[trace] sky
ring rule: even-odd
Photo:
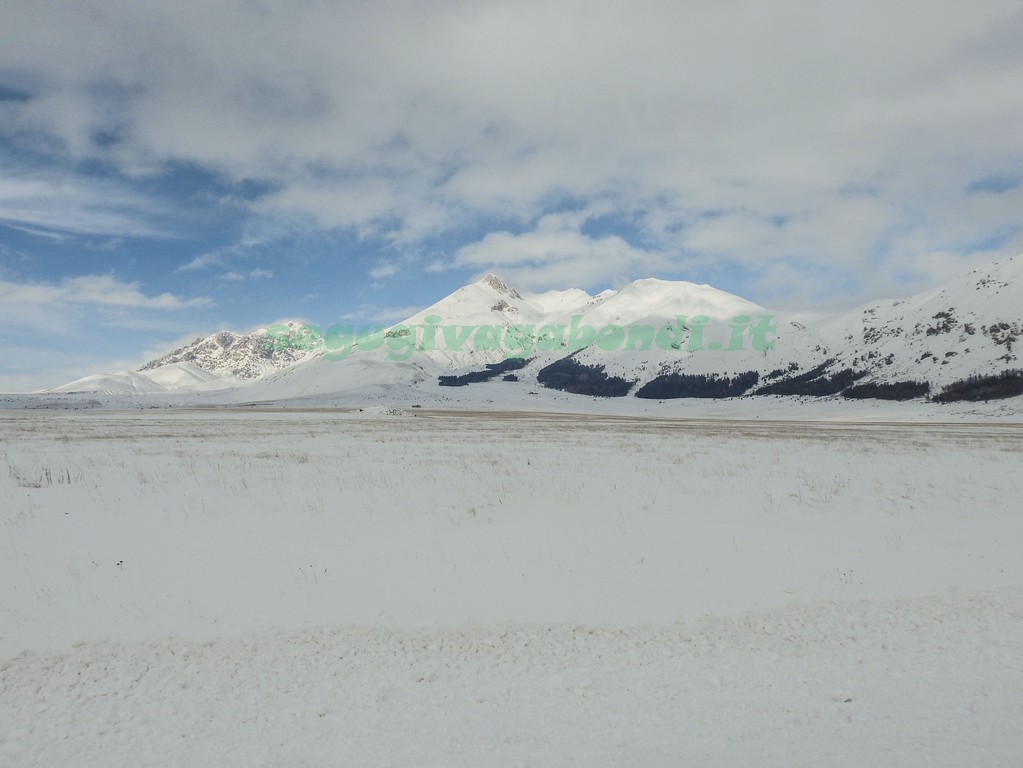
[[[50,387],[90,373],[131,368],[200,335],[223,329],[245,331],[289,317],[316,323],[398,321],[490,271],[523,291],[576,287],[594,292],[648,276],[710,284],[773,308],[836,307],[923,290],[987,262],[1023,252],[1023,9],[1019,0],[775,1],[434,0],[430,1],[224,0],[4,0],[0,39],[0,392]]]

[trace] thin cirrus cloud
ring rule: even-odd
[[[774,3],[542,2],[535,0],[349,3],[219,2],[139,3],[127,0],[24,4],[0,33],[0,73],[10,73],[3,119],[22,146],[41,153],[54,145],[74,161],[101,161],[126,180],[159,175],[168,163],[185,162],[233,182],[256,179],[264,191],[246,204],[253,219],[309,220],[324,231],[347,229],[382,251],[365,266],[366,280],[383,279],[391,256],[437,252],[423,244],[439,238],[449,247],[439,266],[459,272],[501,267],[540,288],[593,285],[652,274],[679,276],[722,262],[755,275],[792,262],[818,265],[786,290],[833,293],[835,271],[858,276],[862,292],[892,290],[908,266],[922,283],[943,276],[944,260],[928,254],[954,254],[961,264],[1018,247],[1023,173],[1023,107],[1017,84],[1023,81],[1023,11],[1015,0],[936,5],[922,0],[844,4],[786,0]],[[67,215],[41,195],[21,193],[7,216],[25,226],[120,234],[145,224],[146,213],[77,204]],[[588,234],[585,214],[550,232],[548,216],[612,208],[636,224],[630,232]]]
[[[95,235],[170,238],[175,237],[173,231],[158,223],[154,203],[143,195],[133,194],[123,187],[109,181],[79,178],[72,175],[20,171],[16,169],[5,169],[5,174],[0,179],[0,223],[32,235],[59,242],[68,240],[72,235]]]

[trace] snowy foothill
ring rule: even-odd
[[[701,409],[654,414],[604,411],[530,413],[525,393],[506,410],[464,400],[451,411],[413,395],[388,401],[383,390],[347,404],[291,400],[286,407],[123,408],[134,401],[54,394],[7,402],[0,412],[0,613],[0,765],[57,765],[498,765],[1008,765],[1023,749],[1017,726],[1023,713],[1023,478],[1019,473],[1023,430],[994,409],[982,420],[961,409],[938,421],[938,405],[818,403],[793,421],[800,404],[781,398],[699,404]],[[897,421],[899,406],[922,418]]]

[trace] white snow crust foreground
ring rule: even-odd
[[[1023,475],[1023,428],[1012,424],[888,424],[728,421],[376,409],[370,411],[0,411],[0,718],[0,766],[563,766],[1014,765],[1023,753]]]

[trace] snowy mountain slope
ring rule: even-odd
[[[302,362],[266,376],[237,389],[231,397],[236,401],[257,401],[320,397],[344,393],[354,396],[367,391],[380,393],[413,387],[424,382],[436,383],[438,376],[450,372],[447,368],[423,356],[408,361],[390,360],[382,353],[369,353],[356,350],[351,356],[341,360],[333,360],[321,353]]]
[[[936,385],[945,385],[972,375],[984,375],[1021,367],[1020,346],[1023,341],[1023,256],[1018,256],[971,272],[936,289],[901,300],[874,302],[823,323],[820,327],[838,352],[838,364],[867,371],[870,379],[879,381],[924,380]]]
[[[228,374],[220,374],[208,371],[192,363],[186,362],[179,362],[148,369],[144,375],[168,391],[181,390],[199,390],[223,388],[240,384],[241,380]]]
[[[561,291],[555,290],[539,293],[523,293],[524,298],[537,307],[546,315],[550,316],[562,313],[571,313],[603,299],[598,297],[594,297],[579,289],[575,288]],[[612,290],[604,293],[613,294]]]
[[[485,349],[483,345],[474,343],[475,332],[471,332],[462,343],[458,343],[470,328],[489,326],[503,329],[513,325],[541,325],[548,320],[549,310],[584,304],[592,298],[581,290],[555,291],[533,295],[521,293],[507,285],[501,278],[491,274],[478,281],[457,290],[448,296],[398,324],[398,326],[421,326],[434,325],[438,328],[433,334],[434,342],[422,344],[417,354],[451,370],[503,360],[507,355],[500,349]]]
[[[625,324],[644,322],[649,320],[672,319],[677,315],[695,316],[704,315],[717,320],[727,320],[737,315],[767,312],[764,308],[732,294],[707,286],[684,281],[669,281],[651,278],[637,280],[591,304],[567,308],[554,314],[554,319],[563,323],[574,313],[584,314],[586,322],[594,325]]]
[[[818,361],[824,341],[802,326],[776,322],[778,315],[772,311],[729,293],[708,286],[679,281],[648,279],[637,280],[618,291],[606,291],[593,298],[579,289],[535,294],[521,294],[509,288],[499,278],[490,276],[458,292],[404,322],[416,326],[429,316],[442,316],[445,322],[463,327],[490,324],[506,327],[514,325],[531,326],[535,338],[548,326],[553,327],[565,344],[553,349],[535,348],[533,356],[542,362],[549,362],[577,349],[569,338],[572,328],[591,327],[596,332],[614,326],[646,326],[656,329],[703,316],[708,324],[702,343],[694,344],[694,351],[706,352],[709,345],[729,346],[732,319],[744,316],[755,325],[762,316],[779,328],[765,339],[785,338],[786,362],[807,360]],[[770,361],[741,364],[733,351],[713,356],[718,362],[700,367],[710,370],[737,368],[748,370],[772,365],[778,354],[769,355]],[[587,351],[610,365],[633,367],[636,354],[605,349],[608,344]],[[664,350],[651,365],[657,367],[695,356],[674,348]],[[468,363],[492,362],[504,358],[505,354],[486,355],[487,350],[471,350],[471,343],[464,348],[476,354]],[[427,351],[426,355],[451,365],[461,362],[457,358]],[[689,335],[680,332],[680,338],[688,343]],[[806,347],[814,352],[808,356],[802,352]],[[510,300],[504,299],[501,294],[514,294]]]
[[[437,318],[434,322],[440,325],[456,323],[464,325],[502,323],[529,323],[542,322],[547,315],[543,303],[530,300],[508,285],[500,278],[491,274],[478,281],[463,287],[405,320],[400,324],[421,325],[427,317]],[[558,297],[544,294],[541,300],[553,304],[558,304]],[[580,291],[585,301],[590,297]]]
[[[576,356],[579,361],[591,365],[604,365],[609,372],[641,383],[664,371],[730,376],[752,370],[762,374],[795,365],[801,368],[812,367],[824,361],[828,355],[827,342],[814,331],[778,312],[709,286],[680,281],[641,278],[584,310],[583,317],[586,323],[600,329],[616,325],[625,327],[625,342],[616,349],[608,349],[598,341]],[[648,326],[655,329],[655,341],[644,350],[640,333],[633,344],[632,328]],[[656,331],[667,327],[677,328],[676,341],[669,346],[657,339]],[[760,335],[766,349],[756,349],[750,327],[771,328]],[[692,328],[702,326],[702,330],[695,333]],[[664,341],[671,338],[665,329]],[[609,334],[608,347],[614,338]]]
[[[57,393],[65,393],[82,392],[116,394],[135,394],[161,392],[166,391],[166,387],[145,375],[130,371],[123,371],[115,373],[93,374],[47,391]]]
[[[179,362],[149,369],[144,373],[125,371],[108,374],[94,374],[47,391],[58,393],[84,392],[114,394],[149,394],[161,392],[214,390],[237,386],[243,382],[238,378],[228,375],[222,375],[205,370],[191,363]]]

